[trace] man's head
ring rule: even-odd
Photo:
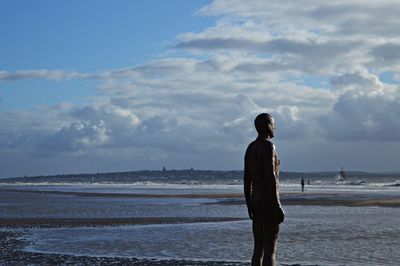
[[[267,138],[272,138],[274,137],[275,127],[275,123],[274,119],[271,114],[265,113],[261,113],[255,118],[254,123],[256,129],[260,137],[261,136]]]

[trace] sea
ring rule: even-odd
[[[252,224],[248,217],[242,194],[243,184],[240,171],[191,171],[180,172],[158,171],[138,172],[127,175],[120,173],[116,179],[115,174],[89,175],[75,175],[46,177],[6,179],[0,180],[0,218],[5,219],[47,218],[84,219],[150,218],[156,219],[171,218],[181,219],[192,218],[193,222],[143,224],[93,227],[88,226],[53,228],[33,228],[24,231],[25,251],[30,252],[100,257],[129,257],[160,260],[174,260],[250,262],[253,247]],[[325,203],[325,199],[349,199],[353,200],[384,199],[398,200],[400,196],[400,175],[394,174],[351,173],[343,180],[339,180],[337,173],[282,173],[280,183],[280,189],[286,221],[280,226],[277,251],[278,265],[400,265],[400,206],[383,207],[379,206],[352,206]],[[204,218],[221,218],[221,221],[203,222]],[[317,197],[319,204],[302,204]],[[305,191],[301,192],[300,181],[303,177],[305,181]]]

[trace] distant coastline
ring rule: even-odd
[[[186,169],[178,170],[173,169],[169,170],[140,170],[121,172],[87,173],[67,174],[11,177],[0,178],[0,182],[4,183],[15,182],[59,182],[109,182],[126,183],[133,180],[138,181],[145,181],[149,178],[160,178],[181,180],[190,177],[190,179],[195,180],[198,178],[214,180],[218,179],[229,180],[229,179],[236,180],[242,179],[243,175],[243,170],[204,170]],[[333,178],[338,175],[338,171],[296,172],[298,171],[281,171],[280,176],[281,180],[290,179],[309,178],[307,179],[320,178]],[[346,171],[346,175],[349,179],[353,178],[376,177],[400,177],[400,172],[375,172],[353,171]]]

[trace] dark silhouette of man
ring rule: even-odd
[[[304,188],[305,184],[303,177],[301,180],[301,188],[302,192],[304,192]]]
[[[276,243],[279,231],[279,224],[284,220],[284,213],[281,207],[279,196],[278,183],[278,170],[279,160],[274,145],[269,139],[274,138],[275,124],[273,117],[267,113],[262,113],[257,116],[254,122],[258,135],[257,139],[250,143],[246,151],[245,157],[244,176],[244,190],[249,218],[252,219],[252,224],[254,240],[254,250],[252,258],[252,265],[275,265],[275,259]]]

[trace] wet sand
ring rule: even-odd
[[[49,228],[72,227],[85,227],[108,226],[133,225],[167,224],[197,223],[216,222],[223,222],[244,220],[246,218],[220,217],[222,218],[204,217],[197,217],[193,218],[183,217],[164,217],[160,218],[155,218],[72,218],[74,219],[68,218],[0,218],[0,228]]]
[[[318,193],[309,192],[305,193],[289,193],[281,195],[281,201],[283,205],[325,206],[336,206],[359,207],[370,207],[374,206],[383,207],[400,207],[400,198],[395,196],[381,195],[361,195],[349,193]]]
[[[85,197],[102,197],[125,198],[212,198],[210,199],[219,198],[240,198],[244,195],[240,193],[227,193],[205,194],[160,194],[152,194],[130,193],[124,193],[92,192],[87,192],[65,191],[38,190],[20,189],[0,189],[0,192],[6,192],[27,193],[44,194],[67,195],[71,195]]]
[[[400,198],[395,196],[371,195],[367,196],[349,193],[325,192],[306,192],[304,193],[281,193],[281,201],[283,205],[304,205],[327,206],[338,206],[361,207],[373,206],[386,207],[400,207]],[[0,189],[0,192],[32,193],[41,194],[70,195],[84,197],[101,197],[124,198],[187,198],[222,199],[216,203],[208,203],[211,204],[241,205],[245,203],[242,193],[227,193],[205,194],[150,194],[128,193],[99,193],[67,191],[30,190],[18,189]]]

